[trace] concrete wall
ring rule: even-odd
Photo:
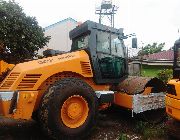
[[[128,66],[128,71],[129,75],[134,76],[139,76],[140,74],[140,63],[129,63]]]
[[[79,24],[76,21],[70,18],[66,19],[57,23],[51,25],[45,28],[45,36],[51,36],[51,38],[48,44],[42,49],[38,51],[38,54],[42,55],[42,52],[47,49],[52,49],[56,50],[65,51],[65,52],[69,51],[71,47],[71,43],[72,43],[70,39],[69,38],[69,32],[77,26]]]

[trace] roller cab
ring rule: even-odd
[[[45,132],[55,139],[83,139],[93,129],[96,124],[99,109],[104,109],[113,103],[115,91],[111,91],[110,87],[115,84],[118,84],[128,76],[127,58],[125,46],[123,41],[124,37],[123,29],[117,29],[87,20],[86,22],[72,30],[69,34],[72,44],[71,51],[66,53],[61,54],[40,59],[18,64],[9,72],[0,85],[0,115],[6,117],[13,118],[14,120],[21,119],[30,120],[35,118],[39,123]]]
[[[113,102],[113,96],[114,91],[109,91],[109,87],[114,84],[118,84],[128,76],[127,58],[125,46],[123,41],[124,37],[123,29],[117,29],[110,27],[97,23],[90,21],[86,21],[86,22],[72,30],[69,34],[72,44],[71,51],[66,53],[50,57],[45,58],[17,64],[5,78],[2,82],[0,86],[0,93],[2,104],[0,107],[2,111],[0,113],[5,116],[22,119],[31,119],[33,112],[38,111],[42,99],[46,93],[48,89],[52,86],[57,82],[65,78],[73,78],[73,77],[81,79],[90,85],[99,101],[100,105],[105,103],[109,103]],[[27,114],[26,111],[27,111],[26,107],[30,109]],[[24,103],[30,106],[23,106]]]
[[[72,30],[69,34],[72,44],[71,51],[69,52],[53,56],[31,61],[18,64],[9,72],[0,85],[0,115],[16,119],[26,119],[24,120],[36,119],[47,134],[56,139],[83,139],[93,129],[97,122],[98,110],[104,109],[114,104],[130,109],[136,113],[146,112],[148,110],[153,110],[164,107],[164,97],[163,90],[158,88],[160,83],[157,79],[147,79],[134,77],[128,78],[128,60],[126,52],[126,48],[123,41],[128,36],[124,36],[123,29],[117,29],[87,20],[86,22]],[[132,39],[133,48],[137,45],[137,39]]]

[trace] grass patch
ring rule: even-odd
[[[142,75],[145,77],[156,77],[159,71],[160,70],[154,69],[143,69]]]
[[[157,75],[161,70],[166,69],[173,69],[171,67],[161,66],[149,66],[143,65],[142,70],[142,76],[147,77],[157,77]]]
[[[142,135],[142,138],[145,140],[153,138],[160,138],[164,136],[165,134],[166,136],[166,129],[164,123],[158,125],[154,125],[147,122],[139,121],[136,123],[135,132],[136,132]]]
[[[126,135],[128,134],[122,133],[121,133],[118,140],[129,140],[128,136]]]
[[[156,138],[161,137],[165,135],[165,133],[164,129],[158,128],[146,128],[143,132],[143,139],[145,139],[145,140],[149,138]]]

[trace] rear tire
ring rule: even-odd
[[[81,80],[76,78],[66,78],[59,81],[49,88],[42,100],[40,107],[39,114],[39,118],[41,126],[42,126],[45,133],[56,139],[64,139],[62,140],[71,139],[81,139],[88,135],[96,124],[98,112],[98,101],[94,91],[93,90],[88,84]],[[87,116],[85,115],[83,114],[87,114]],[[77,102],[75,101],[78,100]],[[75,109],[78,108],[80,109]]]

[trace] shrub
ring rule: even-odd
[[[144,128],[147,128],[148,124],[147,122],[139,121],[136,123],[135,130],[138,134],[139,133],[144,133],[142,132],[146,129]]]
[[[138,121],[136,124],[135,128],[135,132],[138,133],[140,133],[142,135],[142,139],[145,140],[156,138],[160,138],[164,136],[166,133],[165,127],[164,123],[156,125],[148,123],[149,122]]]
[[[171,78],[172,80],[173,74],[173,70],[171,69],[163,69],[165,70],[160,70],[158,74],[157,73],[157,78],[158,78],[164,82],[166,84]]]
[[[129,140],[127,134],[123,133],[121,133],[118,140]]]

